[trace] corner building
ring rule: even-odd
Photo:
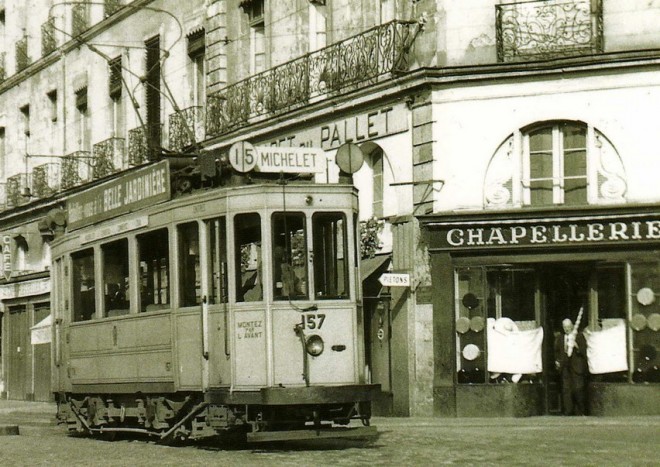
[[[333,162],[339,147],[358,146],[366,162],[352,178],[360,193],[363,248],[361,265],[367,373],[382,389],[376,414],[414,416],[519,416],[558,413],[561,409],[552,344],[563,318],[575,319],[582,308],[580,330],[588,330],[594,353],[589,387],[590,412],[595,415],[658,413],[659,282],[657,156],[658,139],[654,117],[660,98],[660,7],[640,0],[449,1],[341,0],[207,0],[183,4],[167,1],[105,1],[107,5],[67,6],[53,17],[57,53],[48,54],[51,3],[41,1],[43,28],[30,21],[26,35],[12,15],[28,13],[4,6],[5,79],[0,86],[4,112],[0,180],[5,183],[5,210],[0,215],[2,233],[10,233],[13,249],[24,224],[39,233],[38,222],[49,214],[51,235],[56,233],[58,209],[70,194],[146,162],[173,155],[187,157],[204,152],[225,159],[232,144],[243,140],[259,146],[308,146],[324,150],[328,168],[317,180],[335,181],[340,176]],[[16,353],[6,339],[10,302],[3,298],[3,354],[5,387]],[[48,171],[59,184],[39,198],[17,197],[25,186],[34,191]],[[410,286],[383,286],[379,279],[385,272],[408,275]],[[31,278],[14,270],[3,287]],[[35,268],[49,288],[46,258]],[[29,150],[25,150],[25,122],[29,123]],[[30,246],[28,257],[41,250]],[[58,156],[39,159],[37,153]]]

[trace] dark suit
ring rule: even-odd
[[[587,387],[588,368],[586,356],[586,340],[582,334],[578,333],[575,340],[576,344],[570,357],[567,355],[565,345],[565,334],[561,333],[555,340],[555,358],[558,363],[558,367],[561,377],[561,384],[563,407],[563,413],[566,415],[587,415],[587,399],[586,395]]]

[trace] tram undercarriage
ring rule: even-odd
[[[371,416],[370,401],[355,402],[260,405],[254,404],[222,404],[212,401],[208,394],[199,393],[171,394],[116,394],[110,395],[58,394],[58,424],[66,424],[70,432],[85,433],[93,436],[112,438],[118,433],[130,433],[152,437],[163,443],[204,438],[242,435],[246,441],[255,442],[297,440],[321,438],[364,438],[376,435],[376,429],[368,424]],[[349,427],[351,420],[358,420],[362,426]]]

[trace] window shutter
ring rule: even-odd
[[[87,87],[85,87],[75,92],[77,93],[76,94],[76,108],[82,111],[86,110],[88,104]]]
[[[109,95],[113,98],[117,98],[121,96],[122,92],[122,57],[120,56],[114,59],[113,59],[108,62],[109,68]]]

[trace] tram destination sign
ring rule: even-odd
[[[322,148],[303,147],[254,146],[248,142],[242,141],[231,145],[229,152],[229,160],[233,168],[240,172],[247,172],[253,170],[269,173],[317,173],[326,171],[326,160],[325,153]]]
[[[655,242],[660,241],[660,220],[654,215],[645,214],[643,215],[597,216],[576,218],[497,221],[445,222],[431,222],[427,225],[440,235],[433,234],[432,249],[447,250],[535,247],[568,247],[572,246],[628,244]]]
[[[160,202],[170,199],[171,194],[169,168],[168,160],[159,162],[125,174],[108,182],[71,196],[67,201],[68,221],[68,229],[76,229],[90,225]]]

